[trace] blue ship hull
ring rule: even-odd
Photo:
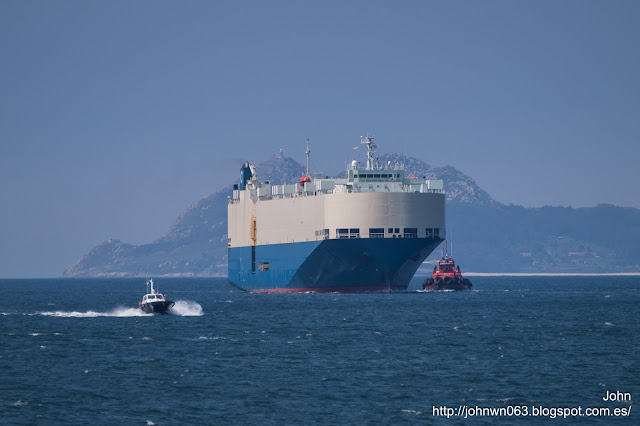
[[[412,277],[425,259],[441,242],[440,238],[357,238],[353,239],[333,239],[317,241],[229,248],[228,277],[231,284],[249,292],[352,292],[375,291],[406,290]]]

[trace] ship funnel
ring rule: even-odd
[[[245,161],[240,171],[240,190],[244,190],[246,185],[246,182],[250,180],[253,174],[251,168],[251,167],[247,161]]]

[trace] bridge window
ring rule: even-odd
[[[404,228],[404,238],[417,238],[417,228]]]
[[[369,228],[369,238],[384,238],[384,228]]]
[[[349,228],[351,229],[343,228],[338,228],[340,229],[336,229],[336,238],[339,239],[360,238],[360,235],[359,228]]]
[[[317,239],[322,239],[324,240],[329,239],[329,229],[322,229],[324,230],[319,230],[315,231],[316,240]]]
[[[426,228],[426,238],[439,238],[440,233],[440,229],[438,228]]]

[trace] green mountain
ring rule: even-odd
[[[205,197],[194,203],[185,210],[163,236],[151,243],[136,246],[125,243],[119,240],[108,240],[95,247],[74,265],[64,270],[64,276],[73,277],[201,276],[227,276],[227,203],[232,191],[232,184],[218,192]],[[258,165],[260,179],[265,180],[270,178],[273,184],[298,181],[305,168],[293,159],[280,156],[276,156]]]
[[[640,272],[640,210],[606,205],[579,209],[559,207],[528,208],[502,204],[494,200],[469,177],[452,167],[431,167],[419,159],[399,154],[388,154],[378,157],[381,163],[403,163],[407,174],[443,180],[447,197],[447,229],[453,240],[454,257],[464,270],[480,272]],[[135,246],[118,240],[109,240],[95,247],[74,265],[63,271],[66,277],[200,276],[225,276],[227,260],[227,197],[231,194],[232,184],[220,191],[203,198],[187,208],[165,234],[152,243]],[[279,155],[257,165],[259,178],[277,184],[292,183],[298,180],[305,168],[295,160]],[[434,253],[427,262],[438,258],[440,253]],[[422,270],[427,272],[431,267],[426,263]]]

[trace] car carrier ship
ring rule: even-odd
[[[360,139],[366,150],[366,167],[362,167],[354,160],[347,168],[345,178],[315,179],[309,175],[309,148],[307,140],[307,170],[298,183],[273,186],[269,181],[259,181],[255,167],[247,162],[241,168],[240,183],[235,185],[228,206],[228,280],[233,285],[248,292],[352,292],[406,290],[412,277],[425,259],[445,239],[445,197],[442,180],[419,179],[405,175],[404,165],[388,163],[380,166],[374,157],[375,144],[371,136]]]

